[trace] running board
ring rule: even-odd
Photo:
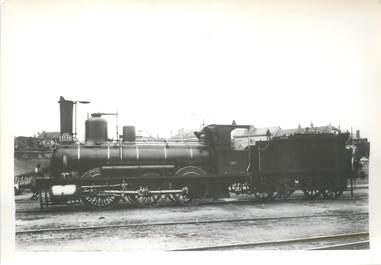
[[[101,170],[132,170],[149,169],[174,169],[175,167],[175,165],[132,165],[130,166],[103,166],[102,165]]]
[[[100,194],[115,195],[115,196],[136,195],[144,196],[155,195],[178,194],[182,194],[184,195],[188,193],[188,188],[184,187],[186,188],[175,190],[153,190],[151,191],[146,188],[142,188],[138,190],[133,191],[131,190],[103,190],[96,193]],[[94,193],[94,191],[87,191],[85,190],[81,192],[84,193]]]

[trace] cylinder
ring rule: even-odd
[[[123,141],[126,142],[132,142],[136,141],[136,136],[135,127],[133,126],[123,126]]]
[[[107,128],[107,122],[105,119],[98,117],[92,117],[88,119],[87,119],[85,123],[85,138],[86,144],[103,144],[108,141]]]
[[[61,135],[64,134],[68,134],[72,135],[73,131],[72,124],[73,126],[73,101],[67,100],[66,100],[61,96],[59,101],[60,105],[60,131]]]

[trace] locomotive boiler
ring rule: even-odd
[[[123,141],[117,143],[109,141],[107,135],[107,120],[100,118],[101,114],[97,113],[86,121],[86,136],[84,144],[78,142],[74,144],[62,145],[54,151],[51,162],[53,175],[56,179],[75,176],[84,178],[87,171],[98,167],[103,173],[109,177],[116,177],[121,174],[135,175],[144,178],[144,174],[156,170],[161,173],[166,174],[172,174],[180,167],[188,165],[197,165],[206,168],[209,162],[209,152],[207,146],[199,143],[190,143],[186,144],[157,142],[145,143],[136,142],[134,138],[134,129],[124,130]]]
[[[346,149],[345,142],[348,134],[321,134],[295,135],[288,137],[278,137],[253,143],[248,133],[246,143],[242,148],[237,148],[232,137],[232,132],[237,129],[249,130],[250,125],[223,125],[213,124],[205,126],[201,131],[194,133],[198,141],[190,142],[140,142],[136,140],[134,126],[127,126],[123,128],[122,140],[112,141],[107,138],[107,121],[102,118],[102,113],[95,113],[85,121],[86,134],[84,144],[72,139],[72,102],[60,97],[61,121],[61,143],[55,150],[52,156],[49,174],[37,179],[41,207],[52,204],[83,203],[93,208],[106,208],[112,206],[121,199],[142,205],[150,205],[162,198],[167,198],[178,203],[199,198],[215,198],[228,196],[232,193],[252,193],[261,200],[277,196],[286,197],[296,190],[303,190],[307,198],[313,198],[322,195],[326,198],[336,198],[347,189],[347,181],[354,177],[351,162],[351,150]]]

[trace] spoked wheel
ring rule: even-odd
[[[169,194],[167,195],[169,199],[173,202],[177,204],[188,203],[193,199],[187,195],[189,194]]]
[[[245,182],[243,183],[239,182],[235,182],[228,186],[228,191],[231,193],[235,193],[236,195],[245,194],[250,194],[251,192],[250,184],[249,184]]]
[[[153,183],[152,183],[148,186],[140,187],[139,194],[132,194],[128,196],[128,198],[132,203],[132,204],[140,206],[151,206],[155,204],[162,198],[162,194],[158,193],[152,194],[148,192],[151,190],[161,190],[166,188],[163,183],[157,181]],[[160,176],[160,174],[152,172],[147,172],[142,175],[143,179],[144,178],[158,179]]]
[[[140,206],[151,206],[155,204],[160,200],[161,196],[161,194],[144,194],[138,195],[133,194],[128,196],[129,200],[135,205]]]
[[[337,190],[323,189],[325,190],[321,190],[321,192],[324,198],[327,199],[335,199],[341,196],[343,192],[342,190]]]
[[[110,208],[114,205],[117,204],[120,199],[121,198],[113,195],[87,195],[81,198],[84,203],[88,206],[93,209],[105,209]]]
[[[294,190],[286,190],[282,191],[278,191],[273,194],[273,197],[276,198],[286,199],[287,198],[296,191]]]
[[[237,195],[241,194],[243,189],[243,187],[241,183],[240,182],[236,182],[232,184],[228,187],[229,191],[229,192],[234,193]]]
[[[273,193],[272,198],[274,198],[279,199],[283,197],[283,192],[277,191]]]
[[[296,190],[288,190],[284,197],[285,198],[287,198],[292,195],[295,191]]]
[[[244,183],[243,184],[243,188],[242,190],[244,194],[250,194],[252,193],[252,189],[250,184],[246,182]]]
[[[119,196],[112,195],[106,194],[102,194],[101,190],[97,191],[94,191],[90,193],[82,195],[81,199],[84,203],[86,205],[92,209],[105,209],[110,208],[119,202],[120,198]],[[84,179],[94,179],[100,176],[101,172],[100,168],[93,168],[82,174],[81,178]]]
[[[272,196],[274,198],[284,199],[290,196],[295,190],[293,189],[291,189],[284,185],[280,186],[278,186]]]
[[[193,183],[186,186],[182,185],[175,185],[175,189],[187,189],[187,192],[185,193],[169,194],[167,195],[170,200],[178,204],[188,203],[195,199],[201,199],[206,198],[208,191],[206,187],[203,183],[201,184],[197,184]]]
[[[188,192],[188,196],[193,199],[198,199],[202,200],[208,198],[209,194],[209,190],[208,183],[206,182],[203,182],[199,183],[195,183],[188,185],[189,190]]]
[[[322,194],[325,199],[335,199],[341,196],[343,192],[343,190],[341,180],[335,177],[330,177],[326,184],[325,188],[324,188],[321,190]]]
[[[275,198],[284,199],[290,196],[293,192],[294,191],[277,191],[273,193],[272,197]]]
[[[266,191],[264,192],[254,192],[255,198],[259,200],[268,200],[272,198],[274,194],[275,193],[270,191]]]
[[[321,193],[321,191],[317,189],[307,189],[303,190],[304,194],[307,199],[316,199]]]
[[[194,166],[187,166],[178,170],[175,174],[178,178],[187,179],[192,179],[192,182],[185,186],[188,188],[188,193],[185,195],[180,195],[180,199],[183,199],[184,202],[189,201],[195,199],[203,199],[207,197],[209,191],[208,186],[208,182],[206,181],[207,173],[201,168]],[[171,200],[178,201],[178,195],[173,195],[169,197]]]
[[[256,199],[259,200],[263,201],[272,199],[275,194],[276,196],[275,188],[270,185],[260,184],[253,192]]]

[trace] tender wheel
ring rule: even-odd
[[[302,191],[304,192],[304,194],[307,199],[314,199],[318,198],[321,193],[321,191],[317,189],[306,189]]]
[[[273,192],[254,192],[255,198],[259,200],[268,200],[272,198],[274,194]]]
[[[273,197],[276,198],[286,199],[287,198],[292,194],[293,194],[295,190],[280,190],[282,191],[278,191],[273,194]]]
[[[332,190],[326,189],[328,190],[323,190],[321,191],[324,198],[327,199],[335,199],[341,196],[343,192],[344,191],[338,190]]]
[[[236,195],[245,194],[250,194],[251,192],[250,184],[249,184],[245,182],[243,183],[239,182],[235,182],[228,186],[228,191],[231,193],[235,193]]]
[[[286,194],[285,193],[284,198],[287,198],[292,195],[295,191],[296,190],[288,190]]]
[[[236,182],[234,183],[228,187],[229,191],[229,192],[234,193],[237,195],[241,194],[243,190],[243,186],[242,183],[238,182]]]
[[[254,185],[254,187],[256,187],[253,192],[256,199],[261,200],[269,200],[273,198],[273,197],[277,195],[276,190],[276,189],[273,185],[269,184],[260,184],[257,186]]]
[[[341,196],[343,192],[342,186],[339,179],[333,177],[332,176],[328,182],[327,180],[327,186],[323,189],[321,190],[322,194],[325,199],[335,199]]]

